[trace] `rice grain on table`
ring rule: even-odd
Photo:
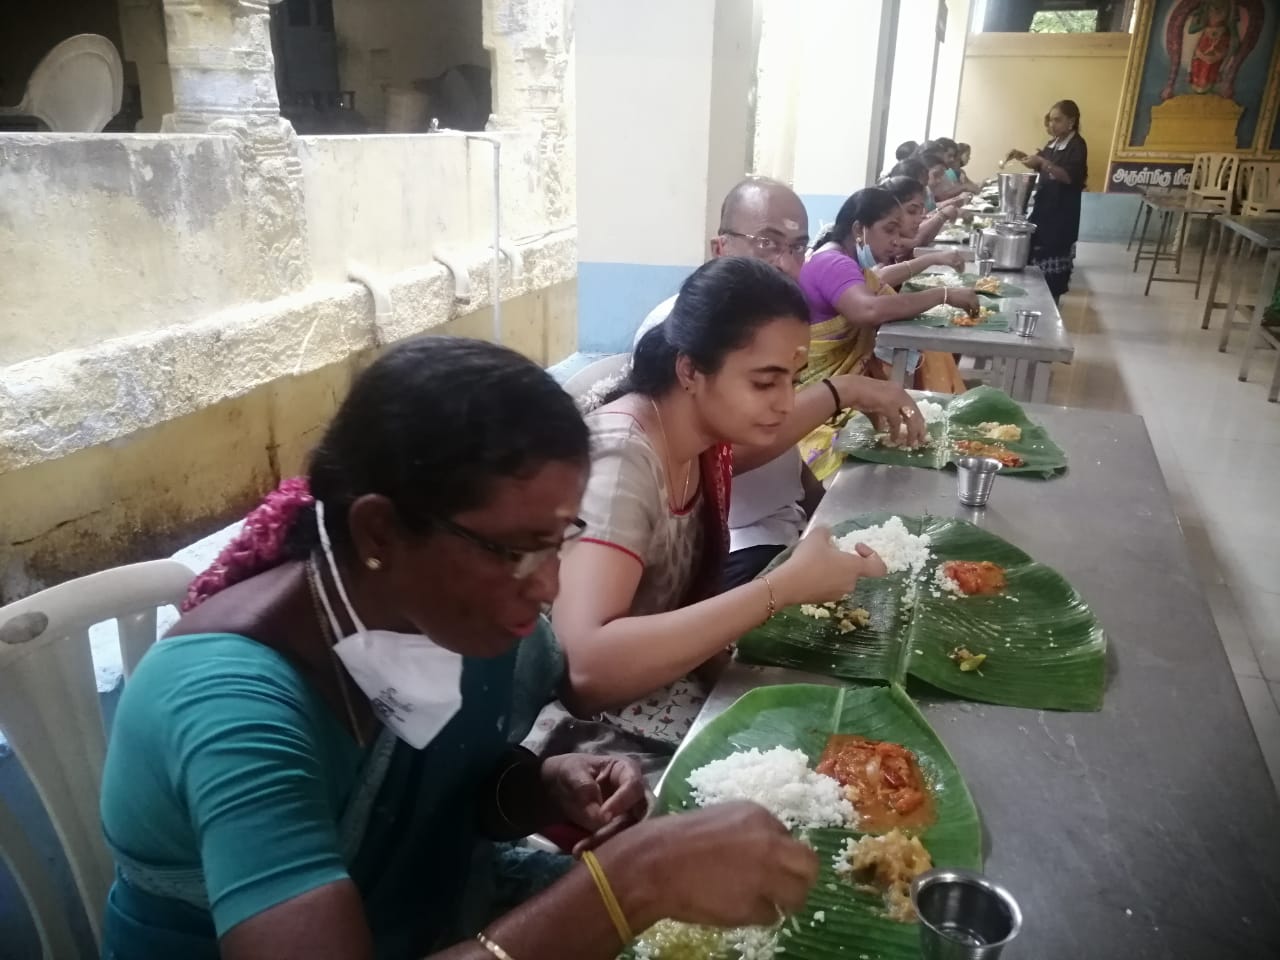
[[[910,535],[900,517],[894,516],[880,525],[854,531],[836,540],[837,547],[846,552],[855,552],[857,544],[862,543],[874,550],[884,562],[889,574],[910,570],[913,575],[919,573],[931,556],[931,539],[928,534]]]
[[[841,826],[854,822],[855,814],[838,781],[809,769],[807,756],[801,751],[778,747],[765,751],[753,748],[709,763],[693,771],[688,778],[696,803],[704,807],[719,803],[744,800],[759,803],[790,828]]]

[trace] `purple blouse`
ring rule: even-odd
[[[804,264],[799,277],[799,284],[810,306],[810,324],[820,324],[838,315],[837,301],[843,292],[853,285],[865,283],[865,278],[856,261],[841,250],[831,249],[814,255]]]

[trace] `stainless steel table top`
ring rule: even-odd
[[[1057,362],[1070,363],[1074,355],[1073,343],[1039,269],[1034,266],[1020,271],[995,273],[999,278],[1027,290],[1027,296],[1005,299],[1009,310],[1026,309],[1039,310],[1042,314],[1033,337],[1024,338],[1011,333],[958,327],[944,328],[931,328],[892,322],[882,325],[877,332],[877,346],[890,348],[948,352],[983,357],[1004,357],[1035,362]]]
[[[1223,226],[1243,236],[1252,242],[1270,250],[1280,249],[1280,217],[1262,217],[1224,216],[1219,219]]]
[[[1192,565],[1144,424],[1134,415],[1027,405],[1030,416],[1045,426],[1070,457],[1068,473],[1051,481],[998,477],[988,508],[974,512],[957,504],[955,472],[849,463],[844,468],[814,518],[828,524],[873,509],[960,516],[1015,543],[1068,578],[1092,607],[1109,635],[1108,682],[1104,708],[1098,713],[1060,713],[959,702],[922,688],[911,691],[965,776],[982,817],[987,873],[1011,888],[1026,914],[1024,932],[1004,956],[1032,960],[1095,958],[1215,960],[1280,957],[1280,806]],[[829,681],[788,670],[733,665],[714,689],[694,732],[746,691],[763,683]]]

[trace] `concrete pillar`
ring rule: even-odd
[[[654,0],[640,5],[617,0],[576,3],[574,20],[579,247],[579,349],[587,353],[628,350],[634,332],[650,308],[676,291],[685,277],[706,259],[709,237],[718,225],[719,207],[727,190],[750,169],[758,17],[754,3],[743,0]]]
[[[276,89],[267,0],[164,0],[169,59],[175,111],[165,119],[166,132],[203,132],[220,119],[279,118],[279,103]]]

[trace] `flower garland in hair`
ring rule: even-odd
[[[279,565],[284,560],[286,539],[299,513],[315,503],[306,477],[288,478],[265,497],[261,504],[247,515],[239,532],[219,553],[209,568],[197,575],[190,585],[181,609],[185,614],[213,595],[235,584]]]
[[[603,405],[606,397],[618,387],[631,374],[631,363],[629,359],[622,369],[613,375],[602,379],[594,384],[586,391],[576,398],[575,403],[580,413],[585,416]]]

